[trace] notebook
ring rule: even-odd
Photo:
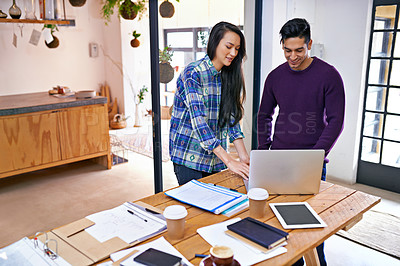
[[[248,185],[246,186],[247,190],[258,187],[266,189],[269,194],[315,194],[319,192],[321,178],[325,152],[322,150],[253,150],[250,154],[250,169]]]
[[[288,233],[279,229],[259,221],[250,217],[247,217],[237,222],[227,226],[229,230],[263,247],[270,249],[275,247],[288,239]]]

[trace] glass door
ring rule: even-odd
[[[362,127],[358,165],[357,182],[397,192],[400,193],[400,36],[399,15],[400,1],[380,0],[374,0],[368,60],[367,68]]]

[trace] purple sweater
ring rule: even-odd
[[[340,75],[334,67],[313,56],[313,60],[309,67],[302,71],[295,71],[290,68],[287,62],[279,66],[270,73],[266,80],[257,120],[258,149],[325,149],[325,157],[334,145],[343,128],[345,103],[344,86]],[[280,107],[275,125],[273,138],[271,140],[272,124],[272,118],[276,106]]]

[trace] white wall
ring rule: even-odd
[[[146,13],[140,21],[136,17],[133,21],[121,20],[121,37],[122,56],[124,76],[124,93],[125,97],[124,106],[125,115],[133,117],[135,112],[134,103],[135,96],[144,85],[149,88],[149,93],[145,96],[144,105],[146,109],[151,109],[151,98],[150,47],[149,30],[148,9]],[[244,0],[185,0],[178,2],[174,1],[170,1],[174,6],[175,12],[172,18],[166,18],[158,17],[159,27],[159,46],[161,49],[164,45],[163,34],[163,29],[172,28],[203,27],[211,27],[218,22],[223,20],[238,25],[243,23],[243,12]],[[134,29],[142,35],[138,38],[141,43],[139,47],[133,48],[129,45],[132,38],[131,34]],[[134,119],[129,119],[127,124],[134,123]],[[159,1],[159,6],[162,2],[163,1]]]
[[[285,22],[293,17],[303,17],[310,21],[312,38],[314,42],[324,44],[325,52],[323,59],[334,66],[340,73],[344,81],[346,97],[346,112],[344,130],[328,157],[331,161],[328,165],[328,178],[336,179],[346,183],[355,183],[361,119],[361,111],[364,86],[365,59],[369,34],[370,17],[372,0],[355,0],[351,1],[343,0],[332,1],[328,0],[266,0],[266,2],[273,2],[273,14],[264,11],[264,16],[274,16],[272,25],[264,25],[263,34],[263,54],[262,59],[265,63],[262,67],[263,78],[262,85],[268,73],[274,68],[285,61],[280,43],[279,30]],[[270,41],[273,40],[272,49],[272,55]],[[316,6],[310,6],[311,2]],[[273,32],[269,31],[272,26]],[[299,8],[305,6],[309,8]]]
[[[37,47],[29,43],[30,36],[33,29],[41,31],[44,24],[22,24],[0,23],[0,56],[1,60],[0,69],[0,95],[5,95],[34,92],[46,92],[54,86],[59,85],[67,86],[74,90],[80,90],[99,89],[99,84],[105,81],[104,57],[100,55],[96,58],[89,58],[89,42],[94,42],[104,46],[103,26],[104,22],[99,15],[100,6],[98,1],[87,1],[84,7],[74,8],[66,0],[66,8],[67,18],[76,18],[76,27],[65,27],[59,26],[59,32],[54,33],[60,40],[59,48],[49,49],[44,43],[44,37],[42,36]],[[0,9],[7,13],[12,1],[0,1]],[[17,49],[12,43],[14,32],[17,36],[18,40]],[[23,10],[24,5],[22,0],[16,0],[17,5]],[[22,26],[22,36],[18,26]],[[26,17],[23,11],[22,18]],[[35,16],[39,16],[38,10]]]

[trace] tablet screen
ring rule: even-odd
[[[296,202],[292,203],[271,203],[270,205],[275,214],[282,225],[285,229],[307,228],[320,227],[325,227],[326,225],[318,215],[311,207],[308,203],[304,202]]]
[[[314,216],[308,209],[305,205],[299,204],[295,204],[297,205],[281,205],[275,206],[278,211],[281,215],[282,217],[288,225],[310,224],[319,223],[319,222]]]

